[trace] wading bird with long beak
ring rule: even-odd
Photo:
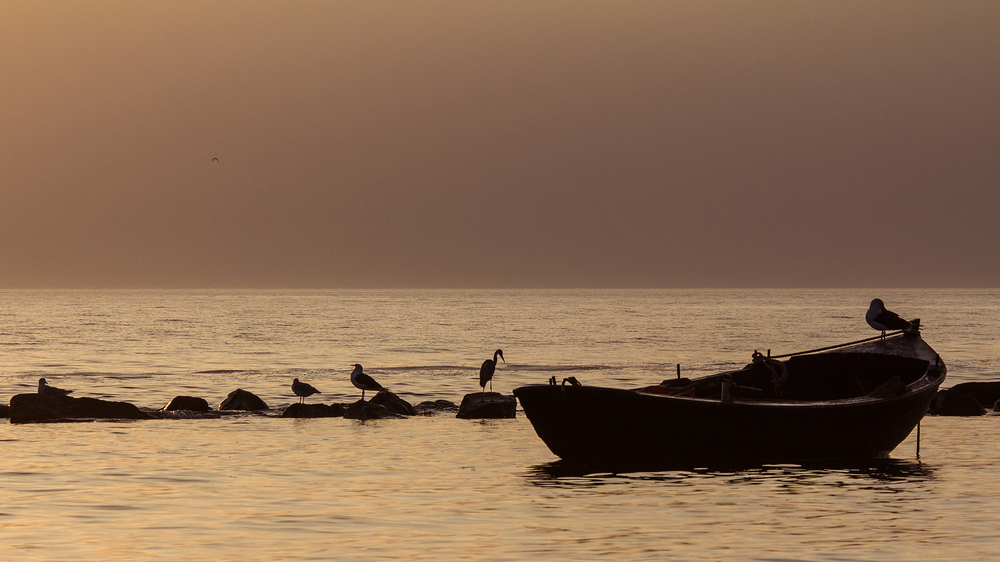
[[[492,380],[497,364],[497,357],[504,361],[502,349],[497,349],[494,354],[492,360],[490,359],[485,360],[482,365],[480,371],[480,385],[483,389],[485,393],[485,387],[488,381],[492,393]]]
[[[866,314],[866,320],[869,325],[876,330],[880,330],[884,339],[886,330],[894,330],[911,329],[913,325],[896,314],[886,309],[882,300],[877,298],[871,301],[870,307]]]
[[[304,399],[310,395],[320,393],[315,387],[307,383],[300,382],[296,377],[291,384],[291,388],[294,394],[300,398],[300,404],[304,403]]]
[[[385,389],[369,375],[363,373],[363,367],[359,364],[353,364],[354,369],[351,374],[351,383],[357,388],[362,390],[362,402],[364,399],[364,393],[366,390],[375,391],[379,391]]]

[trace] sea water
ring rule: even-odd
[[[0,550],[7,559],[67,560],[284,559],[523,559],[992,560],[1000,558],[1000,473],[996,466],[1000,417],[923,419],[919,446],[915,431],[886,461],[847,467],[778,465],[618,474],[569,474],[539,439],[520,410],[513,420],[458,420],[450,412],[398,420],[282,419],[280,411],[297,400],[288,387],[295,377],[321,390],[307,402],[350,403],[361,396],[348,380],[353,362],[410,403],[443,399],[458,403],[465,394],[478,391],[478,366],[499,347],[504,351],[492,388],[507,395],[518,386],[574,376],[585,384],[631,388],[682,375],[691,377],[743,366],[756,349],[778,355],[873,336],[863,317],[875,296],[906,318],[921,317],[924,337],[949,366],[945,387],[961,382],[1000,379],[1000,290],[715,290],[150,292],[0,292],[0,400],[36,390],[39,377],[82,396],[129,402],[154,411],[179,395],[201,396],[215,406],[236,387],[256,393],[270,406],[269,412],[204,419],[5,425],[0,433]]]

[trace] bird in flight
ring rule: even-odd
[[[219,161],[219,158],[215,157],[213,157],[212,161]]]

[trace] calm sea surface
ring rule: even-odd
[[[123,401],[158,410],[176,395],[202,396],[215,406],[236,387],[258,394],[272,409],[267,415],[97,423],[3,425],[0,436],[0,558],[51,560],[501,559],[856,560],[1000,560],[1000,417],[924,419],[918,458],[915,433],[894,451],[890,461],[862,467],[763,466],[723,472],[704,470],[619,474],[565,474],[522,414],[513,420],[468,421],[445,415],[365,422],[338,419],[283,419],[276,416],[295,400],[288,387],[295,376],[323,391],[309,402],[353,402],[360,397],[348,380],[353,362],[410,403],[439,399],[460,402],[464,394],[478,391],[478,367],[498,347],[505,351],[493,388],[508,395],[514,387],[573,375],[586,384],[630,387],[672,378],[679,362],[686,377],[741,367],[756,349],[779,354],[869,337],[863,314],[875,296],[906,318],[921,317],[924,337],[949,365],[947,387],[965,381],[1000,380],[1000,290],[744,290],[550,291],[127,292],[0,292],[0,401],[36,389],[40,377],[77,395]]]

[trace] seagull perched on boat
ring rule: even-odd
[[[361,364],[353,364],[354,369],[351,374],[351,383],[357,388],[362,390],[362,402],[364,399],[364,393],[366,390],[375,391],[379,391],[385,389],[369,375],[363,373],[363,368]]]
[[[883,339],[887,330],[896,330],[909,329],[913,327],[911,323],[903,319],[895,313],[886,309],[882,300],[877,298],[871,301],[870,307],[866,314],[866,320],[869,325],[876,330],[880,330]]]
[[[291,388],[294,394],[300,398],[300,404],[303,403],[305,398],[313,394],[320,393],[315,387],[307,383],[300,382],[296,377],[291,384]]]
[[[38,385],[38,394],[52,396],[64,396],[74,392],[71,390],[66,390],[51,386],[49,386],[45,378],[40,378]]]
[[[497,349],[494,354],[492,360],[490,359],[485,360],[482,365],[480,371],[480,385],[485,393],[485,387],[488,381],[490,383],[491,393],[492,391],[492,380],[497,363],[497,357],[498,357],[505,362],[503,357],[503,353],[501,349]]]

